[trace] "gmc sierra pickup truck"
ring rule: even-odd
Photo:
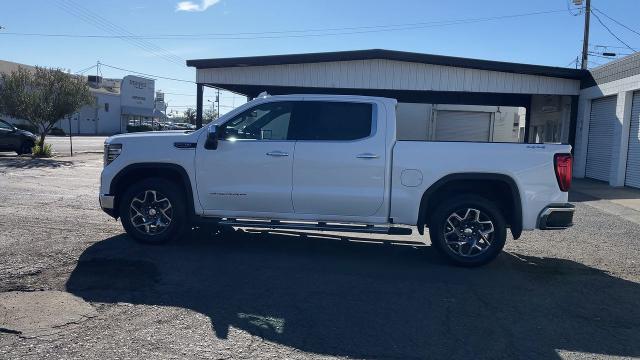
[[[414,226],[422,236],[427,227],[432,246],[457,265],[476,266],[489,262],[501,252],[509,229],[516,240],[524,230],[564,229],[572,225],[574,207],[567,202],[572,173],[570,145],[541,144],[405,141],[396,140],[396,100],[375,97],[320,95],[262,96],[245,104],[199,130],[127,134],[106,139],[100,191],[100,205],[111,217],[119,218],[128,234],[136,240],[147,243],[161,243],[178,238],[199,221],[208,221],[220,226],[410,235]]]

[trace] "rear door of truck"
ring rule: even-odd
[[[290,132],[296,139],[293,169],[293,184],[292,199],[295,213],[308,214],[365,217],[376,213],[384,201],[386,156],[385,145],[385,133],[377,118],[376,104],[371,102],[319,101],[305,101],[306,109]]]

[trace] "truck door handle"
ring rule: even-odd
[[[272,151],[265,154],[268,156],[279,157],[288,156],[289,154],[285,152],[279,151]]]
[[[375,159],[379,157],[378,155],[370,153],[364,153],[356,155],[357,158],[364,159]]]

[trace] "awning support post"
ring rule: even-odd
[[[196,128],[198,129],[202,128],[203,112],[203,85],[199,83],[197,85],[196,114]]]

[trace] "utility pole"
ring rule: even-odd
[[[73,151],[72,134],[71,115],[68,115],[69,131],[70,149],[70,154],[72,158],[73,156]]]
[[[591,12],[591,0],[586,0],[585,13],[584,35],[583,42],[581,69],[586,70],[588,66],[588,60],[589,38],[590,12]]]
[[[95,122],[95,135],[99,134],[98,133],[99,116],[99,112],[98,95],[96,94],[96,101]],[[96,66],[96,87],[99,91],[100,87],[100,80],[99,76],[100,70],[100,63],[98,59]]]
[[[220,90],[221,89],[217,88],[217,94],[216,98],[217,106],[217,118],[219,118],[220,114]]]

